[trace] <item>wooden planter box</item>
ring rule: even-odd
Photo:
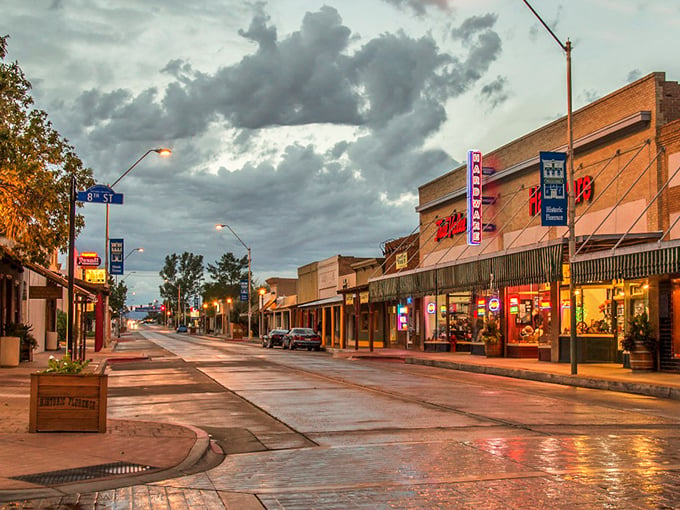
[[[31,378],[29,432],[106,432],[107,406],[107,374],[84,374],[72,375],[32,373]]]

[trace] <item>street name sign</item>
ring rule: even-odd
[[[77,191],[77,200],[83,202],[114,204],[123,204],[123,194],[115,193],[113,189],[105,185],[97,184],[84,191]]]

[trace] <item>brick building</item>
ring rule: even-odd
[[[476,336],[491,316],[501,324],[503,355],[568,362],[569,316],[567,226],[541,226],[542,193],[539,160],[540,151],[566,152],[567,136],[566,118],[562,118],[483,155],[482,204],[483,230],[480,245],[467,244],[467,164],[419,187],[419,268],[375,278],[369,282],[370,302],[411,302],[416,314],[410,323],[415,339],[413,348],[423,349],[435,343],[455,343],[458,349],[484,354],[484,347]],[[680,173],[675,174],[680,162],[680,85],[655,72],[576,111],[573,116],[575,181],[577,254],[572,261],[577,298],[578,362],[619,361],[623,358],[619,343],[631,317],[647,309],[662,345],[661,369],[676,370],[680,359],[680,320],[672,314],[680,315],[680,225]]]

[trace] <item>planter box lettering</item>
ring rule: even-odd
[[[29,432],[106,432],[107,392],[107,374],[70,375],[33,373],[31,377]]]

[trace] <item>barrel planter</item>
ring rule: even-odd
[[[502,354],[502,346],[501,342],[496,342],[492,343],[486,342],[485,345],[485,351],[486,357],[500,357]]]
[[[630,351],[630,367],[633,372],[651,372],[655,370],[655,353],[644,346],[645,345],[637,344],[634,349]]]
[[[107,375],[102,373],[73,374],[58,374],[32,373],[31,378],[29,432],[106,432],[107,404]]]

